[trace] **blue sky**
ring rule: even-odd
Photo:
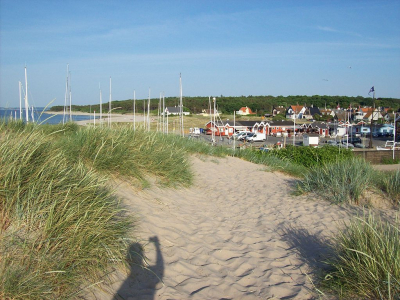
[[[0,0],[0,106],[14,107],[19,105],[18,81],[24,82],[24,66],[27,66],[30,103],[36,106],[44,106],[54,100],[51,105],[63,105],[64,100],[67,63],[71,74],[72,103],[78,105],[98,103],[100,83],[104,102],[109,100],[109,78],[112,77],[112,100],[123,100],[132,98],[135,89],[137,99],[147,98],[150,87],[151,97],[157,98],[163,91],[167,97],[179,95],[179,74],[182,74],[183,96],[298,95],[322,95],[367,96],[370,88],[375,85],[376,96],[400,98],[400,0],[352,1],[300,1],[216,0],[114,1]]]

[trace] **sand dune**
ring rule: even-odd
[[[112,284],[106,287],[107,293],[96,293],[88,298],[97,299],[308,299],[313,298],[312,287],[307,274],[313,272],[313,265],[319,264],[325,249],[320,239],[331,234],[339,221],[348,218],[349,214],[346,210],[317,199],[310,199],[305,196],[292,196],[295,180],[279,173],[264,172],[263,167],[235,158],[193,158],[193,168],[197,176],[193,187],[182,189],[162,189],[153,187],[140,192],[122,184],[117,192],[129,209],[138,214],[140,227],[136,233],[140,240],[131,246],[133,252],[140,252],[143,246],[147,259],[147,271],[140,267],[140,261],[132,267],[129,274],[117,273]]]

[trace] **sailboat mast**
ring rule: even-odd
[[[25,106],[26,120],[27,124],[29,121],[29,112],[28,95],[28,90],[27,73],[27,69],[25,65]]]
[[[213,105],[214,107],[213,108],[214,112],[213,110],[214,114],[213,115],[214,117],[214,127],[215,125],[214,129],[217,130],[216,121],[216,99],[217,98],[213,97],[213,101],[214,105]],[[217,132],[214,132],[214,138],[213,142],[215,142],[215,133]]]
[[[183,102],[182,87],[182,83],[181,72],[180,75],[180,125],[182,138],[184,135],[184,130],[183,113]]]

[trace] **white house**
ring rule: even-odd
[[[290,105],[286,112],[286,118],[291,119],[302,119],[306,108],[305,106],[295,105]]]
[[[173,107],[166,107],[165,110],[165,114],[169,116],[170,115],[179,115],[180,113],[180,107],[176,107],[177,106]],[[189,115],[190,113],[191,112],[187,112],[183,111],[182,114],[185,115]]]
[[[236,112],[237,115],[249,115],[254,114],[256,113],[252,112],[252,110],[246,106],[247,107],[242,107],[237,111]]]

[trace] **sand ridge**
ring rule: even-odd
[[[139,228],[137,234],[144,248],[149,271],[137,266],[132,267],[131,276],[120,274],[109,287],[109,293],[96,299],[276,299],[312,299],[314,296],[308,274],[313,272],[312,265],[320,263],[325,248],[318,241],[325,236],[329,236],[341,220],[348,219],[349,213],[345,210],[321,200],[292,195],[295,179],[280,173],[266,172],[263,166],[257,165],[235,158],[210,158],[192,157],[195,180],[191,188],[165,189],[154,187],[139,192],[122,185],[118,188],[118,193],[129,210],[136,212],[139,219]]]

